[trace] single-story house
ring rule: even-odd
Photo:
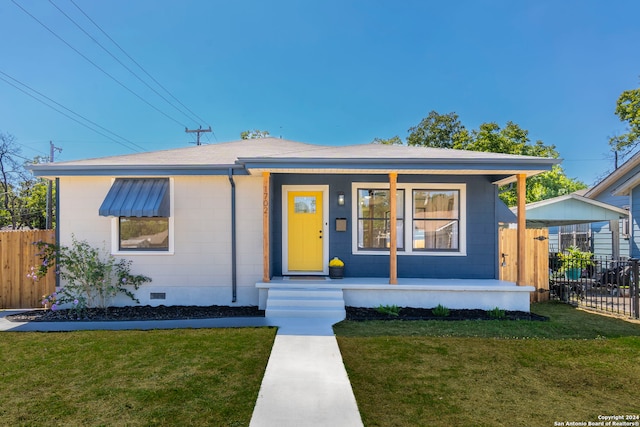
[[[72,235],[95,246],[106,246],[114,256],[133,260],[133,272],[150,276],[154,280],[136,291],[142,305],[258,305],[275,315],[294,298],[296,307],[305,305],[303,296],[290,294],[295,289],[339,299],[342,307],[392,305],[422,307],[470,308],[528,310],[531,287],[499,281],[498,223],[502,207],[498,197],[498,187],[551,169],[558,159],[444,149],[368,144],[341,146],[323,146],[272,138],[262,138],[95,159],[32,165],[34,175],[58,180],[59,206],[58,231],[60,244],[69,245]],[[328,261],[336,256],[345,262],[344,280],[328,279]]]

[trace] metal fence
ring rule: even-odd
[[[615,259],[603,257],[591,257],[587,259],[583,257],[558,256],[552,253],[549,258],[549,285],[550,298],[576,305],[634,318],[640,318],[640,306],[639,277],[640,261],[636,259]]]

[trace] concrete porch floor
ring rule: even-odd
[[[518,286],[514,283],[495,279],[448,279],[426,278],[399,278],[397,285],[388,284],[388,278],[348,277],[341,279],[332,279],[322,276],[316,278],[308,276],[299,277],[289,276],[287,277],[275,277],[269,282],[256,282],[259,293],[259,305],[261,309],[265,308],[269,289],[274,288],[319,289],[343,289],[345,306],[360,307],[377,307],[381,305],[397,305],[403,307],[432,308],[440,304],[451,309],[479,309],[488,310],[498,307],[505,310],[529,311],[531,292],[535,291],[534,286]]]

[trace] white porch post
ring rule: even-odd
[[[269,221],[270,203],[270,172],[263,172],[263,275],[262,282],[270,282],[270,225]]]

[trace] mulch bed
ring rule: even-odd
[[[6,316],[7,320],[16,322],[97,321],[163,320],[216,318],[229,317],[264,317],[265,312],[254,306],[161,306],[154,307],[148,306],[110,307],[106,309],[87,309],[79,314],[74,311],[63,309],[54,311],[50,310],[35,310]],[[359,321],[372,320],[445,320],[449,321],[462,320],[494,320],[486,310],[463,310],[449,309],[449,316],[444,317],[434,315],[432,309],[413,308],[405,307],[401,308],[398,317],[382,313],[374,308],[346,307],[347,320]],[[525,320],[546,321],[548,318],[531,313],[519,311],[505,311],[505,316],[499,320]]]
[[[534,313],[519,311],[504,311],[505,316],[499,319],[490,316],[488,311],[476,309],[449,309],[449,316],[437,316],[433,313],[433,309],[415,308],[405,307],[401,308],[397,316],[382,313],[374,308],[347,307],[347,320],[359,321],[370,320],[444,320],[448,321],[471,320],[522,320],[549,321],[547,317],[541,316]]]
[[[104,309],[99,308],[86,309],[79,313],[69,309],[49,310],[37,310],[6,316],[7,320],[18,322],[32,321],[36,322],[75,321],[119,321],[142,320],[167,320],[235,317],[264,317],[264,310],[260,310],[255,306],[158,306],[154,307],[146,306],[111,307]]]

